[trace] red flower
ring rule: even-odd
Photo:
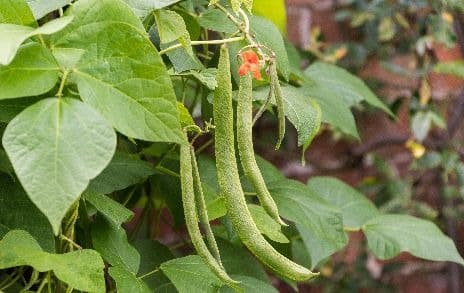
[[[241,53],[240,56],[243,62],[240,67],[238,72],[241,77],[249,72],[252,72],[254,78],[258,80],[261,80],[261,75],[259,65],[259,58],[257,54],[253,51],[252,50],[248,50]]]

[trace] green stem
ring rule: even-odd
[[[41,293],[45,286],[48,282],[48,278],[46,277],[42,279],[42,281],[39,286],[36,292],[39,293]],[[48,275],[50,273],[47,273],[47,277]]]
[[[194,46],[196,45],[215,44],[222,44],[227,43],[240,41],[246,39],[242,36],[238,36],[240,37],[236,37],[219,40],[196,41],[191,41],[190,45]],[[159,51],[159,54],[162,55],[167,53],[178,48],[182,47],[183,45],[179,43],[162,50]]]
[[[10,281],[5,284],[4,285],[2,281],[2,286],[0,288],[0,292],[4,292],[2,291],[8,288],[14,284],[21,278],[23,269],[22,268],[18,270],[17,275],[13,278],[12,279],[13,274],[7,278],[7,280],[10,279],[12,280]]]
[[[21,291],[22,292],[27,292],[36,282],[38,280],[39,272],[34,269],[32,272],[29,282],[26,285]]]
[[[60,238],[66,241],[71,245],[75,247],[80,250],[83,249],[81,246],[76,243],[71,239],[62,234],[61,233]]]
[[[178,177],[179,179],[180,175],[179,174],[169,169],[162,166],[156,166],[155,169],[167,175],[173,176],[174,177]]]
[[[147,273],[142,275],[143,276],[138,277],[138,279],[142,279],[155,273],[159,271],[160,267],[155,268],[157,269],[151,271]]]
[[[195,153],[198,154],[200,154],[202,152],[208,147],[215,142],[213,141],[215,140],[211,139],[209,140],[205,143],[199,147],[197,149]]]
[[[56,95],[56,97],[61,98],[63,93],[63,91],[69,72],[70,71],[66,70],[63,73],[63,74],[60,85],[58,91]]]

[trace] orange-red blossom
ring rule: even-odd
[[[261,76],[259,62],[259,58],[257,54],[252,50],[248,50],[241,53],[240,54],[241,60],[242,58],[242,63],[240,67],[238,72],[241,77],[249,72],[251,72],[252,73],[254,78],[258,80],[261,80]]]

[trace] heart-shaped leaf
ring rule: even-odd
[[[95,177],[104,169],[111,159],[114,153],[116,145],[116,136],[114,131],[102,117],[90,107],[75,99],[67,98],[50,98],[41,101],[29,107],[13,119],[6,128],[3,138],[3,145],[24,188],[33,202],[46,216],[52,225],[54,232],[58,234],[61,221],[69,208],[86,188],[90,180]]]

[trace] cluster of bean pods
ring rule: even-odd
[[[213,108],[213,116],[215,127],[215,152],[219,193],[224,199],[227,211],[234,228],[244,245],[264,264],[280,275],[293,280],[303,281],[319,275],[292,261],[281,254],[262,236],[249,211],[240,180],[235,149],[234,117],[229,52],[226,45],[221,45],[217,77],[217,87],[214,93]],[[190,145],[181,146],[181,177],[184,209],[187,226],[193,244],[198,253],[220,279],[233,288],[240,290],[238,284],[226,272],[221,262],[219,251],[209,224],[194,152]],[[280,217],[277,206],[270,194],[255,159],[252,137],[253,118],[252,107],[252,76],[250,72],[240,77],[237,107],[237,115],[236,124],[238,153],[245,175],[252,184],[256,192],[261,205],[272,218],[282,225],[287,225]],[[280,87],[274,61],[269,61],[269,70],[271,89],[276,96],[277,106],[279,114],[279,120],[284,119]],[[284,130],[283,126],[279,126],[279,140],[276,146],[280,146]],[[204,241],[199,228],[198,221],[204,227],[206,242]],[[278,125],[284,125],[281,120]]]

